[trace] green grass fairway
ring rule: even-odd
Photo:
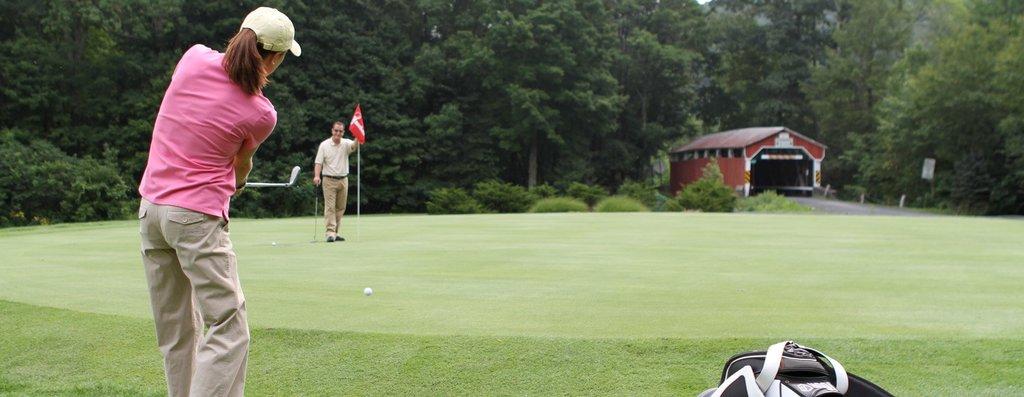
[[[843,362],[847,369],[872,380],[898,395],[1001,396],[1024,393],[1024,221],[956,217],[910,218],[795,215],[639,213],[442,216],[364,216],[357,242],[353,217],[346,218],[346,243],[312,243],[313,219],[232,220],[231,227],[253,335],[246,394],[381,395],[694,395],[716,383],[724,360],[738,351],[758,349],[785,338],[817,347]],[[140,258],[136,221],[0,229],[0,395],[130,395],[163,393],[164,384]],[[372,298],[361,295],[364,286],[375,289]]]

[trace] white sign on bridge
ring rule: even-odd
[[[794,143],[793,139],[789,133],[784,133],[779,134],[775,141],[775,147],[793,147]]]

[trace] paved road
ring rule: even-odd
[[[868,204],[863,204],[830,199],[799,197],[789,197],[794,201],[811,207],[817,212],[834,214],[857,215],[911,216],[937,216],[937,214],[914,210]]]

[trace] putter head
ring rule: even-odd
[[[287,186],[293,186],[297,179],[301,169],[300,166],[296,166],[292,169],[291,173]]]

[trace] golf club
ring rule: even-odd
[[[289,187],[293,186],[296,181],[301,168],[298,165],[292,168],[290,176],[288,182],[282,183],[255,182],[248,183],[244,186],[249,187]]]

